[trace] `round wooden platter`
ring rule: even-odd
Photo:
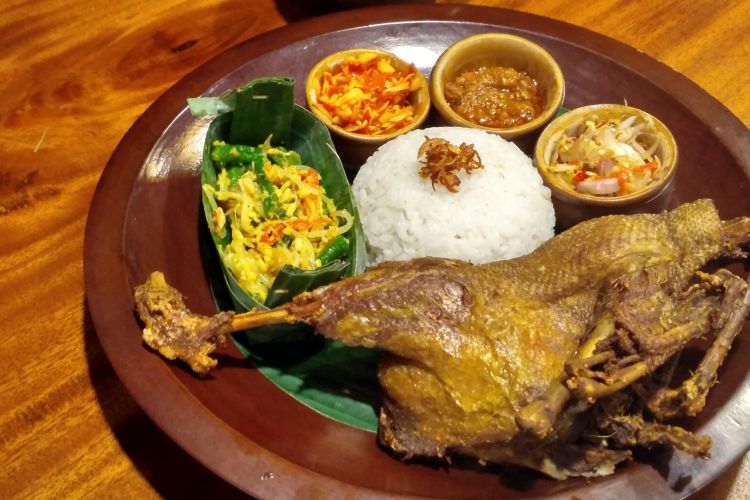
[[[132,127],[113,154],[101,178],[89,214],[85,245],[85,275],[87,300],[98,336],[119,377],[151,418],[185,450],[224,479],[258,497],[320,497],[333,498],[410,496],[467,498],[556,496],[602,498],[616,495],[645,498],[685,497],[703,486],[746,452],[750,445],[750,385],[746,360],[750,353],[750,342],[740,337],[720,371],[720,383],[711,391],[705,412],[685,425],[714,439],[713,455],[701,461],[677,452],[644,453],[609,477],[555,481],[534,473],[492,466],[486,469],[460,463],[402,462],[377,446],[375,435],[334,422],[293,400],[257,372],[230,343],[219,350],[220,368],[205,380],[193,377],[183,365],[166,362],[142,345],[140,325],[134,313],[132,291],[152,270],[163,270],[169,282],[184,293],[189,308],[208,315],[215,312],[199,247],[200,210],[199,169],[206,119],[193,119],[186,110],[186,97],[218,94],[259,76],[282,75],[297,78],[297,101],[304,105],[303,82],[314,62],[331,52],[354,46],[381,47],[415,63],[427,76],[440,53],[454,41],[471,34],[493,31],[515,33],[540,43],[558,60],[566,79],[565,108],[604,102],[626,102],[656,115],[672,129],[680,148],[680,166],[669,206],[705,197],[713,198],[724,218],[750,214],[750,132],[727,109],[689,80],[660,63],[617,41],[561,22],[519,12],[455,5],[415,5],[372,8],[340,13],[293,24],[238,45],[197,69],[160,97]]]

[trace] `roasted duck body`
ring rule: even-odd
[[[525,465],[557,478],[610,474],[617,463],[630,457],[630,447],[668,444],[698,456],[708,456],[711,441],[661,420],[700,411],[718,368],[747,316],[750,298],[745,281],[725,270],[709,275],[700,271],[704,264],[722,255],[740,255],[739,246],[750,238],[750,218],[722,222],[711,201],[699,201],[660,215],[613,216],[588,221],[562,233],[523,258],[477,266],[461,261],[431,258],[381,264],[360,275],[296,297],[292,303],[269,312],[237,315],[214,329],[218,334],[266,323],[303,321],[313,325],[321,335],[351,345],[379,348],[383,351],[378,375],[384,394],[379,433],[380,442],[403,456],[445,457],[458,452],[484,461]],[[716,339],[691,377],[677,388],[668,388],[670,370],[687,341],[711,333]],[[140,312],[152,337],[158,329],[170,332],[157,322],[165,312],[150,313],[149,301],[167,289],[146,284],[136,292]]]

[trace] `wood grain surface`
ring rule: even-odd
[[[117,378],[102,351],[86,311],[82,259],[83,237],[90,201],[110,153],[138,116],[163,92],[190,71],[228,47],[291,22],[361,4],[386,2],[302,2],[259,0],[124,1],[103,3],[89,0],[5,0],[0,7],[0,152],[0,308],[3,324],[0,340],[0,498],[96,497],[142,498],[206,496],[233,497],[241,494],[201,466],[170,441],[137,406]],[[592,0],[575,7],[569,0],[509,0],[464,2],[510,8],[551,17],[603,33],[639,49],[692,79],[737,115],[746,126],[750,124],[750,1],[674,0],[657,3]],[[747,457],[699,494],[701,498],[750,498],[750,461]]]

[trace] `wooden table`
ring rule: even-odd
[[[0,497],[118,497],[141,498],[201,495],[232,496],[240,494],[196,462],[174,444],[140,410],[115,375],[98,342],[85,306],[82,257],[83,237],[89,205],[98,179],[114,147],[139,115],[178,79],[226,48],[287,23],[343,8],[337,3],[258,0],[125,1],[104,3],[85,0],[33,2],[28,0],[8,0],[0,8],[0,39],[4,51],[0,63],[0,149],[3,153],[0,168],[0,309],[4,324],[0,345],[0,395]],[[592,29],[634,46],[693,79],[750,126],[750,0],[668,0],[660,3],[593,0],[578,8],[568,0],[507,0],[470,3],[507,7],[547,16]],[[700,494],[708,498],[747,498],[750,494],[750,461],[747,457]]]

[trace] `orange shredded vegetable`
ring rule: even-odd
[[[349,57],[341,64],[329,72],[325,72],[316,87],[317,102],[311,104],[335,124],[350,132],[374,136],[387,134],[403,128],[414,119],[414,107],[409,101],[409,94],[420,87],[421,81],[417,76],[416,68],[412,65],[404,72],[396,70],[392,64],[392,58],[368,52],[354,57]]]
[[[272,245],[279,241],[282,238],[285,227],[285,223],[277,223],[268,226],[266,230],[261,236],[260,241],[267,244]]]
[[[267,223],[265,228],[260,238],[260,242],[270,245],[274,245],[283,237],[286,226],[296,231],[304,231],[331,222],[332,219],[328,217],[316,217],[318,218],[306,219],[300,218],[279,222]]]
[[[310,168],[312,169],[308,169],[300,174],[302,181],[310,185],[315,187],[319,186],[320,182],[320,178],[318,172],[314,169]]]

